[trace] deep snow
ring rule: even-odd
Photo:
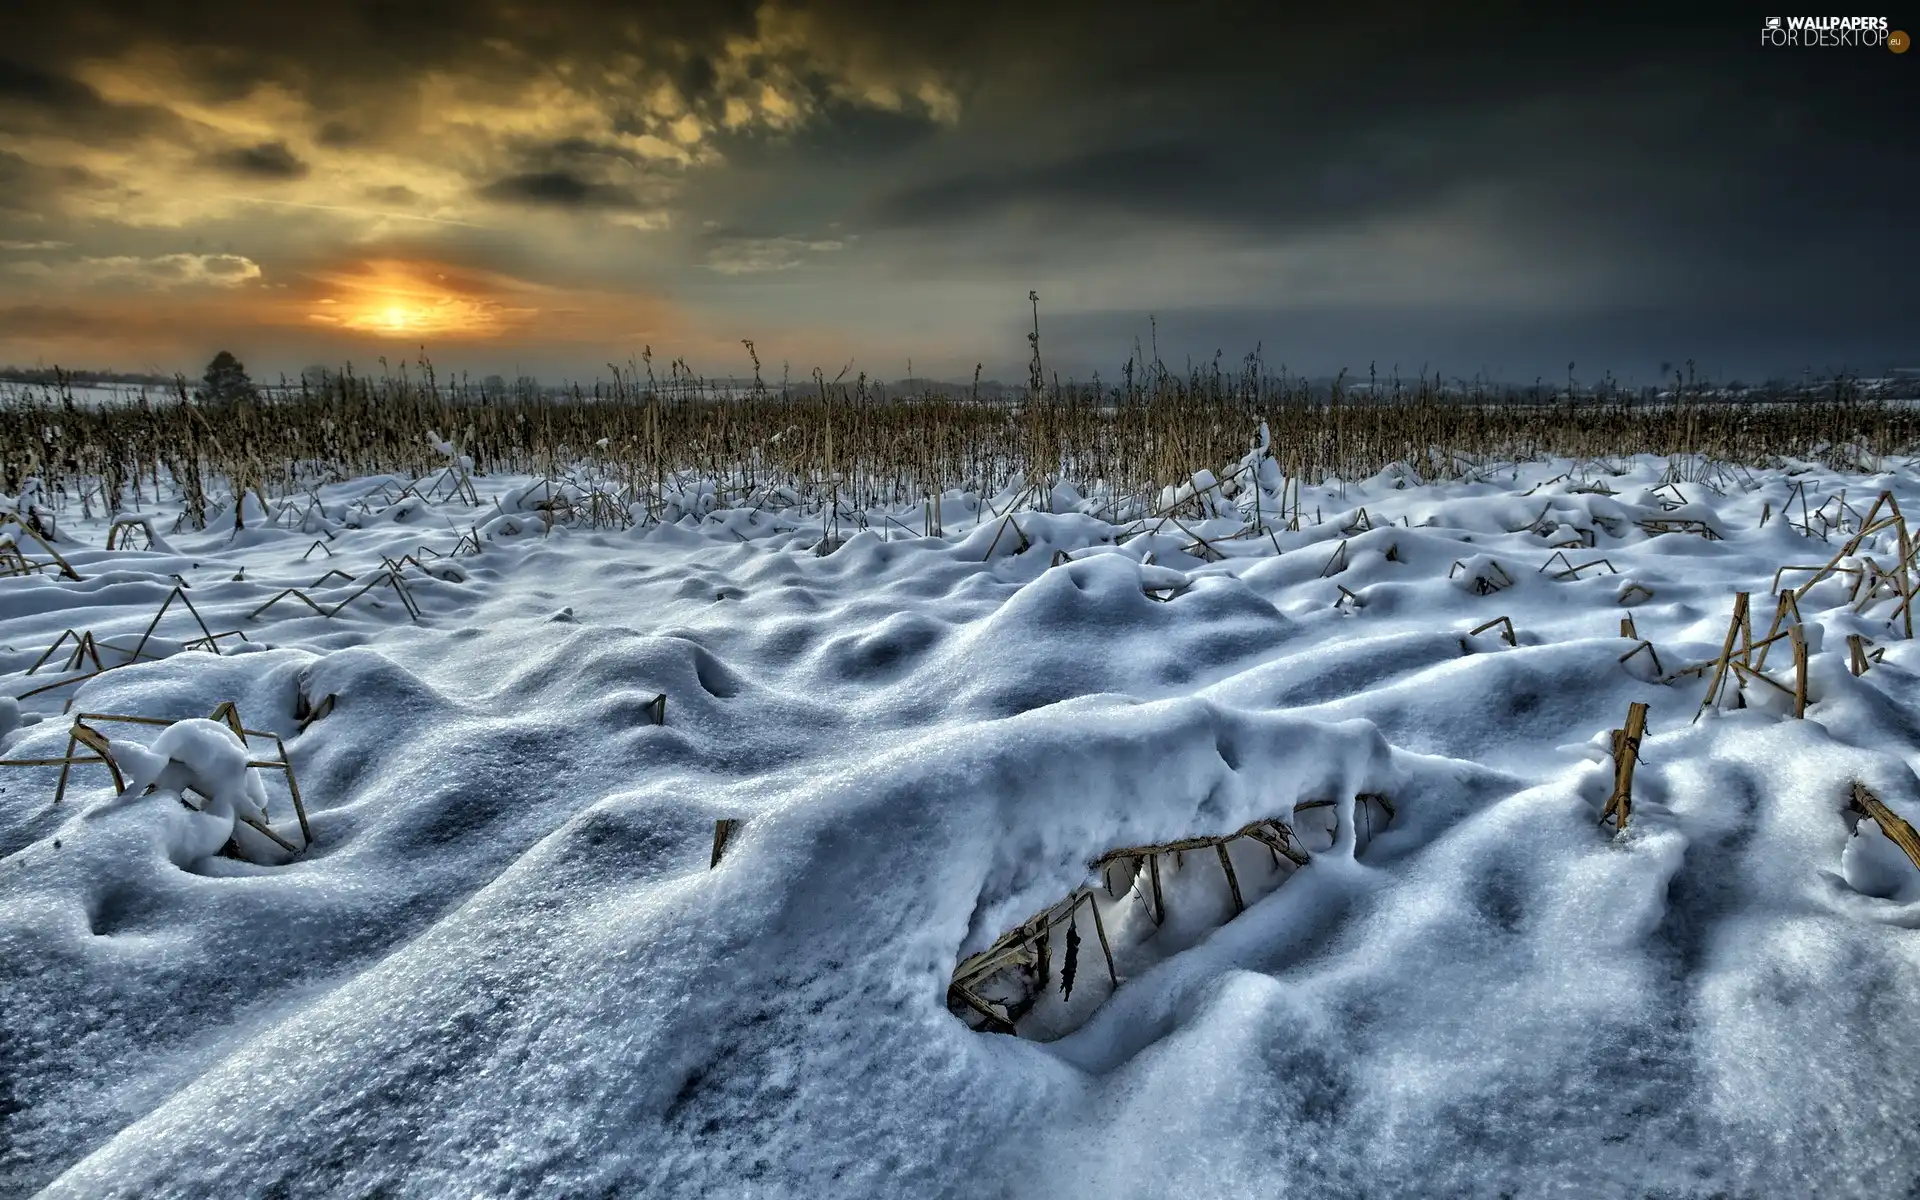
[[[291,863],[225,859],[174,793],[201,777],[229,814],[260,803],[283,829],[284,796],[202,724],[135,734],[161,792],[116,800],[102,767],[80,767],[56,808],[53,767],[0,769],[0,1195],[602,1195],[1903,1195],[1919,1186],[1920,873],[1872,826],[1843,812],[1852,779],[1920,820],[1920,654],[1836,579],[1807,593],[1812,707],[1800,722],[1762,689],[1691,724],[1706,680],[1663,682],[1617,626],[1629,612],[1668,672],[1717,655],[1736,590],[1764,623],[1778,566],[1824,562],[1848,536],[1782,516],[1792,484],[1861,512],[1882,488],[1920,506],[1920,476],[1761,472],[1655,492],[1667,463],[1642,459],[1622,472],[1528,463],[1476,484],[1425,484],[1395,475],[1301,492],[1302,529],[1222,542],[1219,563],[1178,530],[1127,539],[1067,488],[1005,529],[1006,496],[944,502],[945,539],[910,536],[918,506],[820,556],[821,518],[684,492],[667,527],[547,530],[536,480],[475,479],[483,505],[348,502],[399,483],[336,484],[319,510],[177,533],[167,513],[159,550],[104,552],[106,523],[62,515],[60,550],[84,578],[0,578],[0,690],[16,696],[60,677],[24,671],[69,627],[129,649],[179,578],[228,653],[179,651],[199,628],[172,611],[139,661],[0,715],[0,757],[58,756],[74,710],[203,719],[222,701],[286,740],[313,823],[314,845]],[[1094,877],[1086,862],[1108,848],[1213,833],[1362,791],[1390,795],[1398,815],[1356,858],[1351,829],[1235,920],[1138,958],[1111,997],[1087,953],[1067,1035],[1048,1042],[970,1032],[944,1002],[955,961]],[[247,615],[290,585],[330,607],[392,559],[475,531],[482,553],[404,566],[419,622],[383,587],[326,619],[295,603]],[[1652,706],[1628,832],[1597,825],[1613,777],[1606,738],[1636,699]],[[1589,529],[1605,569],[1564,581],[1538,568]],[[1872,636],[1885,661],[1850,675],[1846,634]],[[1704,520],[1722,539],[1642,531],[1651,518]],[[718,869],[707,869],[714,820],[743,819]],[[1510,615],[1519,645],[1467,629]],[[332,695],[334,708],[301,731],[297,710]],[[1222,537],[1238,518],[1192,519],[1187,528]],[[1476,595],[1495,561],[1514,586]]]

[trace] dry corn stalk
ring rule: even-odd
[[[176,586],[163,602],[154,617],[130,651],[100,641],[92,632],[65,631],[27,671],[28,676],[34,674],[71,638],[76,643],[62,671],[68,673],[78,670],[90,659],[94,669],[83,674],[70,676],[17,694],[14,699],[23,700],[70,686],[75,687],[111,670],[143,660],[160,661],[164,656],[145,652],[149,639],[176,598],[190,611],[204,636],[183,641],[180,648],[184,651],[203,651],[220,654],[220,639],[235,637],[245,641],[245,634],[235,630],[217,634],[212,633],[180,587]],[[99,653],[103,649],[125,656],[124,661],[108,666]],[[62,711],[71,707],[74,698],[69,697]]]
[[[1487,595],[1514,585],[1514,580],[1497,560],[1488,560],[1488,569],[1483,573],[1474,576],[1472,580],[1472,589],[1476,595]],[[1455,560],[1449,574],[1450,580],[1469,569],[1463,560]]]
[[[739,819],[717,819],[715,824],[709,870],[717,868],[727,844],[735,830],[740,823]]]
[[[1865,673],[1872,663],[1884,661],[1885,648],[1881,647],[1869,652],[1866,648],[1873,641],[1858,634],[1850,634],[1847,639],[1849,650],[1849,668],[1852,674],[1857,677]]]
[[[1793,592],[1782,594],[1771,626],[1764,637],[1755,640],[1751,621],[1749,592],[1736,593],[1734,610],[1720,655],[1714,660],[1678,671],[1675,676],[1713,671],[1709,686],[1695,715],[1695,721],[1721,698],[1726,681],[1731,677],[1737,692],[1748,681],[1773,687],[1793,700],[1795,718],[1803,718],[1808,701],[1807,684],[1808,663],[1804,631]],[[1795,682],[1791,689],[1765,674],[1766,655],[1773,643],[1789,640],[1794,658]]]
[[[1900,602],[1891,619],[1904,621],[1904,636],[1912,638],[1912,611],[1916,588],[1915,576],[1920,567],[1916,560],[1920,550],[1891,491],[1883,491],[1859,521],[1858,530],[1827,563],[1818,568],[1790,567],[1782,570],[1812,570],[1813,574],[1792,593],[1797,601],[1829,574],[1852,573],[1856,575],[1854,594],[1857,600],[1862,586],[1867,586],[1867,598],[1858,600],[1857,612],[1880,597],[1881,584],[1889,585]],[[1866,568],[1841,568],[1840,561],[1857,553],[1870,536],[1888,530],[1895,531],[1897,560],[1893,568],[1888,570],[1869,560],[1874,574],[1869,578]],[[1779,578],[1777,571],[1775,585],[1777,591]]]
[[[115,519],[108,529],[105,544],[107,551],[151,549],[156,541],[151,518],[123,516]],[[130,546],[130,535],[139,532],[148,541],[145,547]]]
[[[1345,571],[1348,565],[1347,558],[1347,541],[1343,539],[1337,546],[1320,573],[1318,578],[1325,578]]]
[[[1501,637],[1509,647],[1517,647],[1517,636],[1509,616],[1502,615],[1494,618],[1468,631],[1467,637],[1473,637],[1497,626],[1501,628]],[[1461,644],[1464,653],[1469,649],[1466,639],[1462,637]]]
[[[1639,761],[1639,750],[1644,733],[1648,705],[1642,702],[1632,702],[1630,706],[1625,728],[1613,730],[1611,740],[1615,769],[1614,787],[1599,822],[1614,821],[1616,831],[1625,831],[1630,819],[1632,803],[1631,791],[1634,769]]]
[[[183,643],[183,650],[203,649],[219,653],[219,642],[224,638],[236,637],[243,641],[248,640],[242,631],[228,631],[217,634],[213,633],[186,593],[184,586],[177,583],[161,604],[153,619],[145,629],[131,654],[131,658],[138,658],[170,607],[177,601],[192,615],[203,636]]]
[[[1558,562],[1563,568],[1552,576],[1555,580],[1579,579],[1582,572],[1599,567],[1604,567],[1609,574],[1618,574],[1617,568],[1606,558],[1600,558],[1576,565],[1568,558],[1563,550],[1558,550],[1536,573],[1544,573]]]
[[[56,567],[61,577],[80,583],[82,578],[60,553],[29,523],[23,521],[14,513],[0,513],[0,550],[4,555],[0,561],[7,569],[6,573],[18,575],[44,572],[49,566]],[[22,534],[31,539],[50,557],[52,563],[39,563],[27,558],[20,548],[18,538]],[[10,525],[12,532],[5,532]]]
[[[1106,961],[1111,984],[1117,988],[1120,980],[1113,963],[1111,947],[1091,888],[1079,888],[1063,900],[1003,935],[988,949],[959,963],[948,988],[949,1005],[963,1007],[987,1019],[984,1028],[997,1032],[1016,1033],[1016,1023],[1038,996],[1038,989],[1026,1002],[1009,1005],[1005,1012],[995,1012],[991,1004],[979,995],[978,988],[985,982],[1010,967],[1034,967],[1039,988],[1043,990],[1050,973],[1051,958],[1049,941],[1052,930],[1060,924],[1071,924],[1083,904],[1089,907]]]
[[[1651,536],[1657,536],[1673,533],[1689,533],[1697,535],[1709,541],[1721,540],[1719,535],[1706,521],[1694,519],[1649,518],[1636,523]]]
[[[1920,868],[1920,837],[1911,824],[1890,809],[1871,790],[1856,780],[1851,786],[1850,808],[1858,813],[1872,818],[1884,834],[1903,851],[1916,868]]]
[[[1643,652],[1649,655],[1657,675],[1664,674],[1657,652],[1650,639],[1643,639],[1638,636],[1636,624],[1631,616],[1623,616],[1620,620],[1620,637],[1634,640],[1638,644],[1618,657],[1618,662],[1624,663]]]
[[[999,937],[989,948],[960,962],[950,982],[947,997],[950,1009],[979,1018],[978,1029],[1012,1034],[1046,985],[1051,967],[1051,934],[1060,924],[1069,924],[1065,975],[1072,970],[1078,934],[1071,924],[1081,905],[1089,907],[1113,987],[1120,985],[1111,947],[1093,889],[1084,887]],[[1161,858],[1211,850],[1221,866],[1236,916],[1247,903],[1227,849],[1238,840],[1249,840],[1266,849],[1277,867],[1284,858],[1296,868],[1307,865],[1310,857],[1288,823],[1272,817],[1253,822],[1227,835],[1195,837],[1148,845],[1122,847],[1101,854],[1089,863],[1115,899],[1121,895],[1113,876],[1121,872],[1128,890],[1138,888],[1144,876],[1149,889],[1141,898],[1156,925],[1165,920],[1166,904],[1161,884]],[[1034,989],[1022,998],[998,1007],[981,994],[985,984],[1007,970],[1029,973]],[[1390,821],[1396,812],[1386,796],[1370,793],[1355,797],[1356,821],[1363,812],[1371,834],[1372,806],[1378,806]],[[1329,799],[1297,804],[1295,813],[1333,806]]]
[[[385,566],[371,579],[330,608],[323,607],[298,588],[285,588],[249,614],[249,619],[257,619],[270,608],[283,600],[297,599],[322,617],[330,618],[336,615],[350,603],[375,587],[384,584],[392,588],[412,621],[419,622],[420,611],[401,575],[390,566]],[[316,587],[333,575],[339,575],[351,582],[355,578],[338,570],[330,571],[310,587]]]

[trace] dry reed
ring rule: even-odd
[[[1243,373],[1128,368],[1125,387],[1060,384],[1029,389],[1010,400],[931,391],[906,394],[860,380],[781,387],[713,385],[676,364],[667,381],[616,370],[613,381],[558,394],[442,384],[424,362],[421,371],[371,379],[344,374],[324,382],[223,400],[192,399],[183,381],[169,397],[80,404],[66,387],[12,388],[0,396],[0,492],[14,494],[33,476],[56,498],[71,496],[115,514],[173,494],[189,526],[203,525],[219,493],[297,496],[329,481],[390,473],[422,480],[421,494],[473,496],[470,477],[425,435],[443,429],[478,474],[557,475],[585,464],[608,493],[646,499],[690,475],[718,481],[733,500],[780,488],[860,509],[917,503],[954,487],[993,493],[1014,480],[1062,479],[1115,496],[1144,495],[1244,456],[1261,421],[1270,429],[1272,456],[1288,482],[1364,478],[1396,465],[1418,478],[1482,478],[1503,466],[1551,455],[1600,462],[1638,453],[1670,457],[1670,479],[1709,486],[1788,455],[1855,470],[1920,447],[1920,408],[1843,379],[1817,387],[1731,394],[1681,385],[1654,398],[1609,386],[1574,394],[1445,385],[1436,378],[1356,388],[1272,377],[1250,365]]]

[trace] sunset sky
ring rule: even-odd
[[[225,346],[260,374],[428,353],[443,370],[590,377],[651,347],[713,376],[749,371],[741,338],[753,338],[769,372],[906,374],[1024,378],[1028,289],[1040,292],[1044,350],[1061,373],[1115,375],[1154,315],[1167,359],[1263,356],[1298,371],[1432,369],[1513,379],[1649,375],[1689,356],[1720,377],[1835,367],[1920,366],[1913,212],[1920,208],[1920,53],[1761,47],[1761,17],[1553,16],[1549,6],[1480,6],[1472,18],[1405,4],[967,3],[618,3],[608,0],[22,2],[0,14],[0,362],[190,372]]]

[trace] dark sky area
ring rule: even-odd
[[[74,2],[10,4],[0,16],[0,362],[189,370],[226,345],[261,373],[427,352],[442,369],[592,376],[651,347],[713,376],[747,372],[746,337],[773,374],[862,368],[874,375],[1025,376],[1028,289],[1040,292],[1043,350],[1060,373],[1115,375],[1153,318],[1168,362],[1261,355],[1298,372],[1421,370],[1509,379],[1651,375],[1691,357],[1715,377],[1920,365],[1920,305],[1912,298],[1920,185],[1920,55],[1873,47],[1763,47],[1761,18],[1503,6],[1103,3],[617,3],[612,0]]]

